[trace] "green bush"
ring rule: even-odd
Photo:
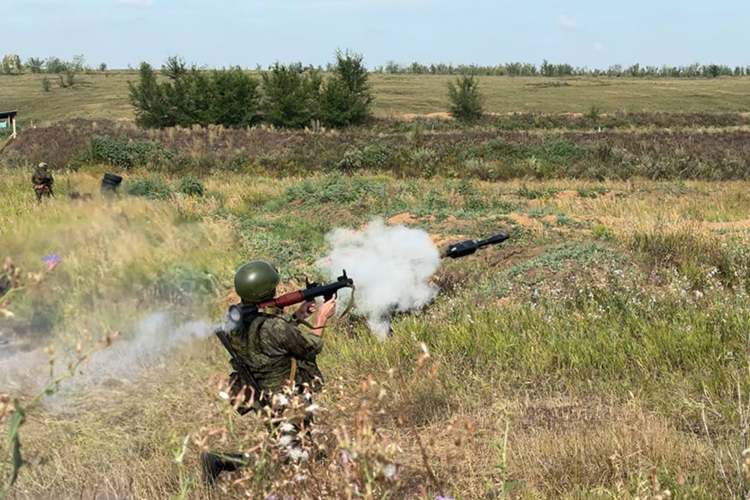
[[[392,153],[391,149],[387,146],[379,144],[366,145],[362,150],[355,150],[347,151],[341,161],[338,163],[337,168],[344,171],[353,171],[365,169],[379,169],[387,167],[390,163]]]
[[[70,64],[56,57],[51,57],[46,60],[45,65],[47,73],[59,74],[67,70]]]
[[[333,69],[333,75],[327,82],[320,94],[320,119],[325,126],[337,127],[363,123],[370,117],[373,97],[368,80],[369,76],[366,68],[363,63],[362,55],[348,52],[344,53],[336,51],[336,63]]]
[[[91,137],[90,146],[90,160],[95,163],[100,163],[123,168],[129,168],[135,165],[146,165],[151,154],[157,150],[162,149],[160,144],[147,141],[139,141],[129,142],[119,141],[107,136],[95,135]]]
[[[186,195],[191,196],[195,196],[199,197],[204,195],[204,187],[201,181],[192,175],[188,175],[182,178],[181,178],[177,185],[177,191]]]
[[[311,124],[312,120],[317,117],[317,103],[322,81],[320,74],[315,71],[306,71],[300,72],[299,68],[293,65],[284,65],[277,63],[262,76],[262,86],[264,95],[262,103],[262,109],[265,120],[277,127],[301,128]]]
[[[466,122],[474,121],[482,117],[483,111],[483,98],[478,89],[479,81],[472,75],[464,75],[457,78],[455,83],[448,82],[448,97],[450,104],[450,112],[453,117],[459,120]]]
[[[165,199],[171,196],[172,191],[169,185],[162,179],[154,176],[153,178],[137,179],[130,180],[126,183],[125,192],[130,195],[144,197],[152,200],[161,199]]]

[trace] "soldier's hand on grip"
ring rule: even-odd
[[[332,297],[331,299],[323,303],[320,307],[318,311],[318,316],[319,320],[326,321],[332,317],[335,313],[336,309],[336,298]]]

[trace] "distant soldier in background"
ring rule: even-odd
[[[32,176],[32,182],[37,199],[37,202],[41,202],[42,198],[54,196],[53,189],[54,179],[52,175],[48,170],[48,167],[46,163],[42,162],[35,170]]]

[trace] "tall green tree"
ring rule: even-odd
[[[276,63],[269,71],[263,74],[262,79],[263,98],[262,103],[262,112],[265,120],[276,126],[294,128],[299,128],[309,125],[312,120],[318,116],[318,98],[322,82],[320,74],[316,71],[301,71],[296,67]]]
[[[139,74],[139,79],[137,83],[129,82],[129,99],[135,110],[135,121],[138,126],[145,128],[162,128],[176,125],[173,113],[170,112],[170,106],[167,100],[165,89],[157,80],[156,73],[148,63],[143,62],[140,67]]]
[[[211,99],[208,112],[211,123],[219,124],[229,127],[247,127],[256,124],[259,120],[260,93],[258,81],[239,67],[234,67],[227,70],[214,71],[212,75],[212,82]]]
[[[336,61],[331,75],[320,94],[320,119],[326,126],[337,127],[363,123],[371,117],[371,107],[374,100],[369,82],[369,73],[363,63],[363,56],[346,50],[345,54],[338,50],[335,55]]]

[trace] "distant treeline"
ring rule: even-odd
[[[70,62],[57,57],[49,57],[45,59],[36,57],[32,57],[24,61],[18,56],[14,55],[8,55],[3,58],[0,70],[5,74],[21,74],[28,72],[35,74],[40,74],[44,73],[51,74],[74,73],[91,72],[95,70],[87,64],[83,55],[75,55]],[[107,71],[107,64],[102,63],[96,68],[100,71]]]
[[[750,76],[750,66],[738,66],[734,67],[712,64],[706,65],[697,63],[687,66],[643,66],[637,64],[627,67],[617,64],[605,69],[590,69],[586,67],[577,67],[567,63],[557,64],[551,63],[545,60],[540,66],[530,63],[514,62],[489,66],[471,64],[467,65],[457,65],[440,63],[427,65],[415,62],[408,65],[404,65],[391,61],[384,66],[379,66],[374,69],[374,73],[398,74],[467,75],[502,76],[530,76],[553,77],[577,76],[626,77],[714,78],[724,76]]]

